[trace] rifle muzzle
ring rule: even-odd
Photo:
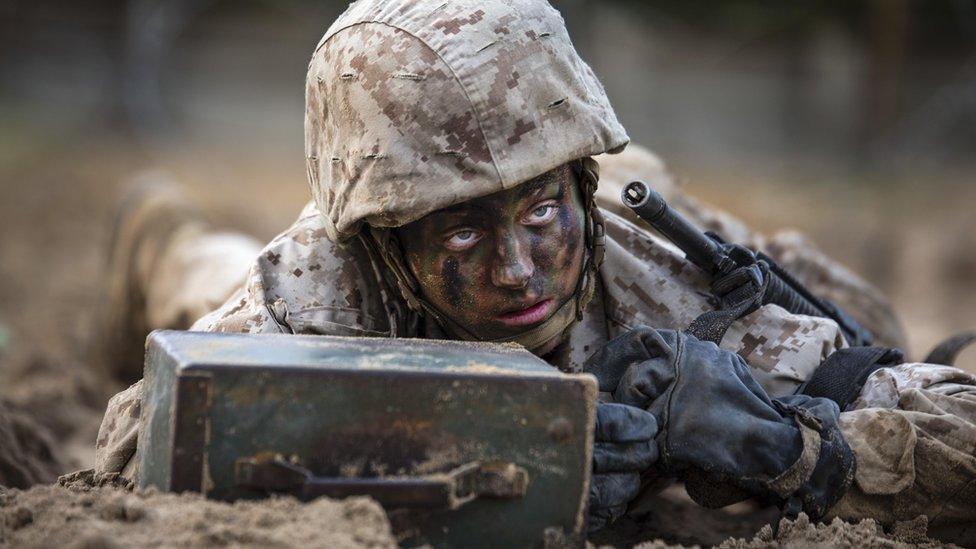
[[[667,209],[667,205],[662,196],[642,181],[633,181],[625,186],[622,192],[621,198],[624,203],[629,207],[640,217],[649,223],[653,223],[659,219]]]
[[[621,194],[621,199],[636,215],[649,224],[658,232],[685,252],[687,258],[700,268],[713,275],[723,269],[728,263],[718,244],[695,227],[674,210],[670,208],[662,196],[643,181],[633,181],[625,186]]]

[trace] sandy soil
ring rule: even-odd
[[[924,519],[900,524],[890,533],[886,533],[878,524],[871,520],[865,520],[855,525],[845,523],[837,519],[828,524],[814,524],[802,513],[796,521],[780,520],[775,535],[772,526],[765,526],[750,540],[740,539],[726,541],[719,545],[719,549],[761,549],[779,547],[827,548],[852,547],[867,549],[883,548],[892,549],[906,549],[916,547],[956,547],[928,539],[925,535],[926,523]]]
[[[78,547],[82,548],[240,546],[265,547],[328,547],[343,548],[360,547],[389,548],[397,545],[385,514],[380,506],[368,498],[349,498],[340,502],[322,498],[305,505],[292,498],[277,498],[260,502],[238,502],[231,504],[206,500],[199,496],[156,493],[152,491],[131,491],[110,484],[99,486],[76,480],[65,485],[41,486],[25,491],[13,490],[0,496],[0,545],[23,547]]]
[[[0,486],[25,488],[38,483],[43,483],[62,472],[66,465],[62,460],[50,432],[35,421],[31,415],[15,406],[0,401]]]
[[[386,516],[378,505],[367,498],[350,498],[339,502],[323,497],[305,505],[292,498],[276,498],[265,501],[227,503],[211,501],[189,494],[178,495],[146,491],[132,491],[124,485],[113,484],[112,479],[92,479],[90,475],[65,479],[57,485],[37,486],[25,491],[18,490],[0,491],[0,546],[34,547],[110,548],[127,546],[150,547],[192,547],[215,546],[254,547],[395,547],[397,543]],[[890,533],[885,533],[874,521],[867,520],[855,525],[836,520],[829,524],[811,524],[804,514],[797,521],[781,520],[775,530],[768,524],[742,538],[730,538],[717,545],[723,549],[763,549],[781,547],[845,547],[898,549],[912,547],[951,547],[926,538],[924,520],[899,525]],[[686,537],[692,537],[704,527],[720,524],[716,517],[695,522],[693,513],[684,512],[667,518],[676,526],[680,524]],[[633,546],[640,549],[656,549],[690,546],[655,538]],[[629,547],[633,544],[603,537],[592,538],[590,547]]]

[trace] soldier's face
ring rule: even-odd
[[[585,212],[576,176],[569,166],[565,165],[511,189],[435,212],[397,230],[409,266],[420,285],[423,297],[463,327],[484,339],[510,337],[535,327],[549,319],[559,307],[573,296],[583,263]]]

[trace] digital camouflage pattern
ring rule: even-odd
[[[908,363],[875,371],[867,381],[859,397],[841,417],[841,427],[857,459],[855,482],[848,494],[831,511],[832,515],[851,520],[880,517],[888,522],[908,520],[923,514],[929,518],[931,536],[952,539],[966,546],[976,545],[976,532],[973,527],[976,508],[976,376],[956,368],[929,364]]]
[[[841,426],[859,461],[855,485],[832,513],[847,518],[905,519],[928,510],[934,501],[942,502],[944,520],[969,518],[976,502],[967,500],[974,491],[961,489],[976,476],[976,378],[957,369],[935,365],[907,364],[874,373],[851,410],[841,414]],[[271,332],[390,337],[383,296],[390,296],[360,248],[336,245],[326,235],[322,218],[310,203],[294,226],[271,242],[253,264],[246,283],[219,309],[197,322],[193,328],[214,331]],[[586,357],[609,338],[639,323],[680,328],[707,306],[705,279],[670,246],[617,216],[607,214],[607,256],[601,272],[602,283],[582,322],[573,329],[570,346],[561,356],[563,369],[576,370]],[[829,321],[792,315],[771,305],[732,325],[722,345],[743,355],[764,388],[774,395],[790,394],[825,356],[843,344],[838,328]],[[120,471],[135,452],[141,383],[113,397],[98,437],[97,466],[100,471]],[[214,254],[208,261],[220,262],[224,254]]]
[[[265,332],[377,337],[446,337],[434,324],[406,326],[394,321],[401,299],[358,239],[347,239],[363,221],[381,226],[400,225],[444,206],[511,187],[572,159],[620,148],[627,140],[591,70],[575,55],[558,14],[544,3],[493,0],[476,5],[466,2],[355,3],[326,34],[310,64],[306,129],[309,178],[315,202],[305,207],[295,224],[269,243],[250,266],[244,284],[235,276],[210,281],[231,294],[223,306],[197,321],[191,329],[230,332]],[[731,217],[683,196],[654,156],[638,149],[631,154],[598,157],[604,171],[596,201],[605,214],[605,253],[592,302],[550,361],[565,371],[579,371],[586,357],[611,338],[639,325],[683,330],[697,315],[712,309],[708,279],[673,246],[618,214],[618,189],[632,178],[644,178],[700,227],[716,230],[731,240],[759,245],[811,288],[836,301],[884,342],[900,344],[903,336],[887,302],[875,290],[795,236],[764,238]],[[973,518],[972,490],[964,488],[976,478],[976,378],[957,369],[910,363],[874,373],[855,405],[841,416],[843,431],[859,460],[855,486],[833,511],[845,519],[866,515],[887,522],[927,511],[923,503],[942,506],[933,522]],[[847,344],[831,320],[793,315],[771,304],[732,324],[721,346],[742,355],[758,380],[773,397],[792,393],[830,353]],[[96,469],[105,473],[126,467],[135,451],[141,383],[113,398],[97,438]],[[241,256],[229,252],[195,256],[193,269]],[[166,263],[194,253],[192,241],[167,251]],[[538,77],[541,70],[553,69],[553,79]]]
[[[827,257],[808,239],[798,232],[789,230],[767,235],[752,231],[743,222],[726,212],[706,205],[681,190],[661,160],[645,148],[631,144],[620,154],[613,156],[603,155],[597,158],[601,166],[601,184],[597,191],[597,199],[603,207],[641,226],[643,222],[619,199],[623,186],[634,180],[644,180],[651,184],[667,202],[702,230],[716,232],[728,242],[738,243],[765,252],[815,294],[838,304],[861,325],[867,327],[875,337],[875,344],[906,349],[906,339],[903,328],[890,304],[877,288],[867,283],[848,269]]]
[[[964,489],[976,476],[976,377],[955,368],[922,364],[906,364],[873,373],[856,403],[841,416],[841,427],[859,462],[854,485],[831,513],[848,519],[872,517],[883,521],[904,520],[929,511],[936,501],[942,509],[932,526],[973,518],[973,490]],[[384,313],[384,297],[393,295],[382,284],[356,240],[342,247],[329,239],[314,205],[309,203],[293,226],[273,240],[262,252],[249,270],[247,282],[220,308],[198,321],[191,329],[211,331],[293,333],[390,337],[390,325]],[[557,367],[576,372],[587,356],[611,338],[640,324],[680,328],[708,307],[706,279],[669,244],[612,213],[605,212],[607,230],[606,255],[596,296],[570,337],[570,344],[557,355]],[[837,326],[829,320],[793,315],[776,306],[766,306],[732,325],[721,345],[744,356],[758,382],[774,397],[792,393],[826,356],[845,344]],[[113,398],[99,433],[96,464],[99,471],[120,471],[135,453],[140,382]],[[444,337],[440,332],[405,334],[420,337]]]
[[[512,187],[570,161],[624,148],[629,140],[612,109],[599,81],[574,50],[561,15],[546,2],[517,0],[431,2],[363,0],[350,6],[327,31],[312,56],[306,82],[306,164],[313,198],[327,220],[325,228],[334,242],[356,234],[362,221],[378,227],[398,227],[444,207]]]

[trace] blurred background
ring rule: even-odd
[[[795,227],[890,295],[905,323],[915,359],[950,332],[976,327],[976,24],[976,0],[647,1],[557,0],[579,51],[599,75],[631,139],[659,153],[689,193],[730,211],[761,231]],[[304,75],[309,55],[325,29],[345,7],[345,2],[293,0],[148,0],[69,2],[3,0],[0,4],[0,320],[0,397],[25,408],[68,446],[72,464],[87,460],[109,388],[87,375],[84,357],[113,210],[122,181],[139,170],[158,167],[174,174],[217,222],[267,239],[287,226],[307,199],[302,141]],[[963,355],[961,365],[976,371],[976,350]]]

